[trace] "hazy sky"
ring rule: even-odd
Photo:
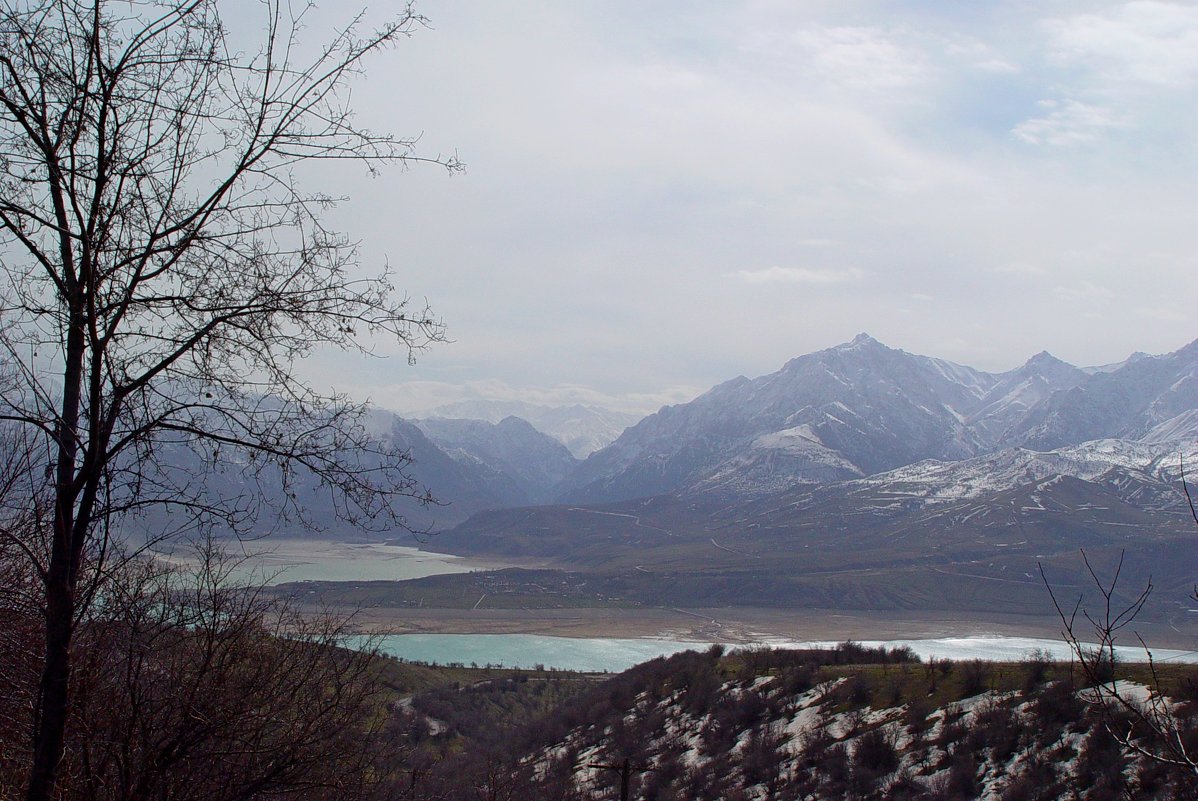
[[[1187,2],[855,2],[851,0],[767,2],[491,2],[422,0],[416,7],[432,25],[370,63],[353,96],[363,124],[421,138],[420,154],[458,153],[468,172],[454,177],[432,167],[387,171],[379,178],[337,173],[330,178],[354,198],[334,212],[334,222],[362,242],[366,265],[392,264],[400,286],[438,311],[454,341],[423,354],[414,368],[400,358],[370,362],[323,354],[304,367],[310,374],[402,412],[476,394],[553,402],[586,398],[648,410],[685,399],[729,377],[770,373],[792,357],[870,333],[889,345],[990,370],[1011,369],[1042,348],[1083,366],[1122,360],[1132,351],[1169,352],[1198,337],[1198,5]]]

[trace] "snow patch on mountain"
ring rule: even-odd
[[[1151,443],[1174,442],[1182,440],[1191,440],[1198,441],[1198,409],[1192,409],[1165,420],[1152,428],[1141,438],[1142,442]]]
[[[820,484],[851,479],[863,475],[862,471],[837,452],[825,446],[810,425],[805,424],[757,437],[741,452],[716,468],[694,484],[694,492],[721,490],[743,497],[755,497],[781,491],[798,484]]]
[[[1097,481],[1117,469],[1149,481],[1168,484],[1181,480],[1181,460],[1193,463],[1198,457],[1198,443],[1179,446],[1175,443],[1153,443],[1106,439],[1046,452],[1039,452],[1021,448],[1011,448],[969,460],[950,462],[927,460],[853,482],[856,486],[883,489],[888,493],[921,499],[928,505],[986,497],[1013,488],[1069,476],[1086,481]]]

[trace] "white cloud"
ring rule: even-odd
[[[926,75],[928,67],[922,51],[905,43],[895,34],[875,27],[823,26],[810,26],[794,33],[793,40],[809,57],[812,64],[823,76],[851,86],[872,90],[885,90],[908,86],[919,81]]]
[[[865,271],[855,268],[841,270],[774,266],[757,270],[739,270],[725,274],[725,277],[732,278],[748,284],[788,284],[831,285],[859,281],[864,277]]]
[[[944,48],[944,53],[953,59],[975,69],[996,74],[1018,74],[1021,70],[1018,65],[1004,57],[991,46],[977,39],[957,38],[947,42]]]
[[[1198,5],[1180,3],[1144,1],[1126,3],[1105,14],[1088,13],[1048,22],[1054,56],[1062,63],[1086,66],[1098,71],[1106,81],[1123,81],[1177,87],[1198,83]]]
[[[1026,262],[1009,262],[993,267],[991,272],[998,274],[1022,276],[1035,276],[1044,275],[1046,271],[1041,266]]]
[[[1060,285],[1054,288],[1053,292],[1058,298],[1070,302],[1096,306],[1104,305],[1115,297],[1115,293],[1106,287],[1095,284],[1087,279],[1072,285]]]
[[[1055,101],[1047,100],[1039,103],[1048,113],[1043,116],[1025,120],[1012,129],[1012,133],[1019,139],[1031,144],[1060,147],[1092,142],[1109,130],[1127,127],[1128,123],[1121,115],[1109,108],[1087,104],[1074,100]]]

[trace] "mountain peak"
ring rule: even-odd
[[[1039,366],[1067,364],[1047,351],[1048,350],[1042,350],[1027,360],[1025,366]]]
[[[863,332],[856,335],[847,345],[860,347],[863,346],[880,345],[882,344],[868,334],[868,333]]]

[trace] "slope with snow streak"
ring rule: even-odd
[[[1068,475],[1086,481],[1095,481],[1116,469],[1142,476],[1144,480],[1171,485],[1181,479],[1183,462],[1198,463],[1198,444],[1150,443],[1108,439],[1045,452],[1014,448],[959,462],[924,461],[853,482],[857,486],[886,490],[896,495],[920,500],[927,504],[944,503],[982,497],[1029,484]]]

